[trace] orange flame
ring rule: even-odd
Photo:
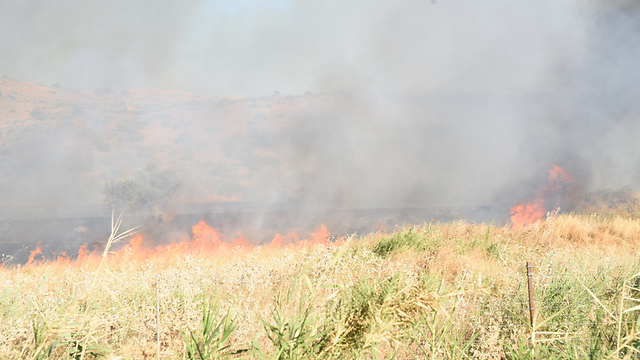
[[[543,206],[545,202],[540,199],[536,199],[535,201],[531,202],[527,202],[514,206],[511,210],[511,219],[514,228],[518,229],[541,220],[546,213],[546,211]]]
[[[511,210],[511,220],[513,224],[513,228],[518,229],[530,224],[535,223],[543,219],[548,210],[545,207],[547,197],[551,194],[557,193],[561,190],[562,184],[573,182],[574,178],[560,166],[553,164],[548,171],[549,174],[547,183],[539,189],[535,200],[531,202],[527,202],[513,206]]]
[[[28,259],[27,265],[32,265],[30,264],[38,263],[38,261],[35,261],[36,256],[40,255],[42,257],[42,261],[44,261],[44,257],[42,255],[42,250],[40,246],[38,245],[36,249],[32,251],[31,251],[30,255]]]
[[[192,231],[193,235],[192,241],[191,248],[196,250],[200,252],[209,249],[214,249],[218,248],[221,244],[220,236],[216,230],[210,227],[201,219],[197,224],[192,227]]]
[[[291,230],[287,235],[276,234],[270,244],[271,247],[278,248],[286,248],[297,249],[311,247],[318,245],[326,245],[330,243],[330,234],[325,224],[321,224],[310,236],[308,239],[300,240],[298,234]],[[337,244],[341,244],[341,238],[334,243]]]
[[[287,235],[276,234],[272,240],[270,244],[271,247],[278,248],[289,247],[293,244],[297,243],[299,241],[299,237],[294,231],[290,231]]]
[[[322,245],[327,244],[329,240],[330,234],[325,224],[321,224],[319,228],[314,231],[311,235],[311,239],[310,240],[309,245],[313,246],[314,245]]]
[[[88,258],[89,252],[87,248],[87,244],[85,244],[81,246],[78,251],[78,256],[77,261],[79,262],[83,262]]]
[[[62,251],[58,256],[56,260],[57,263],[64,264],[68,264],[70,263],[70,259],[66,252]]]
[[[137,234],[132,237],[126,245],[120,250],[116,254],[122,257],[127,257],[134,256],[144,258],[146,255],[147,250],[143,246],[143,234]]]
[[[113,264],[119,263],[130,264],[147,260],[159,263],[170,263],[173,259],[185,255],[201,257],[222,257],[236,253],[245,253],[254,249],[255,245],[251,244],[248,238],[241,234],[228,241],[215,229],[202,220],[192,227],[192,236],[179,242],[152,247],[145,246],[146,236],[142,234],[138,234],[130,238],[127,244],[113,254],[108,256],[108,263]],[[276,234],[270,243],[269,247],[299,249],[330,243],[330,234],[326,226],[322,224],[306,239],[301,239],[293,230],[285,235]],[[102,253],[101,249],[96,248],[92,251],[88,250],[88,245],[84,244],[78,249],[78,256],[75,262],[70,260],[66,253],[61,253],[56,260],[50,261],[55,265],[67,265],[72,264],[79,265],[100,263]],[[41,264],[45,261],[41,248],[37,246],[37,249],[31,252],[27,265],[34,266]],[[35,261],[39,255],[43,258],[39,261]]]
[[[562,183],[573,182],[574,179],[572,175],[567,172],[561,167],[557,165],[553,164],[549,170],[548,169],[549,175],[548,180],[555,183],[555,185],[559,185]]]

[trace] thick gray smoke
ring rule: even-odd
[[[536,2],[426,0],[376,1],[368,0],[278,1],[242,0],[47,1],[3,0],[0,6],[0,74],[12,79],[62,88],[48,89],[66,100],[52,105],[43,98],[25,121],[0,124],[3,145],[0,157],[0,192],[11,205],[100,203],[103,183],[127,176],[150,160],[178,170],[186,186],[180,202],[203,201],[205,189],[219,197],[241,196],[244,201],[266,203],[274,209],[292,209],[300,213],[343,208],[509,205],[531,197],[551,164],[567,165],[585,188],[638,186],[640,178],[640,123],[638,99],[640,92],[640,3],[636,1],[541,0]],[[12,118],[23,102],[39,102],[0,88],[1,117]],[[174,89],[199,94],[145,95],[134,88]],[[75,91],[96,91],[83,95]]]
[[[585,5],[585,1],[565,0],[524,4],[503,0],[479,1],[377,1],[363,0],[341,1],[187,0],[102,1],[79,3],[68,0],[42,2],[6,0],[0,4],[0,21],[3,71],[14,78],[47,85],[58,83],[65,87],[91,90],[101,87],[165,87],[225,96],[234,95],[266,95],[277,89],[288,94],[343,91],[404,94],[459,93],[521,94],[553,91],[563,79],[556,79],[558,67],[573,67],[587,56],[596,32],[617,30],[608,28],[617,24],[594,24],[607,3]]]

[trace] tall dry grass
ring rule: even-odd
[[[52,262],[0,269],[0,358],[50,359],[183,358],[327,359],[500,358],[582,358],[633,357],[640,348],[636,332],[637,312],[632,310],[640,298],[640,280],[633,276],[639,272],[640,221],[627,218],[572,215],[551,216],[545,221],[520,229],[458,222],[407,227],[392,233],[378,233],[350,239],[341,245],[329,244],[303,248],[257,248],[249,253],[228,251],[222,256],[171,254],[158,263],[122,253],[107,255],[99,272],[97,263]],[[536,264],[534,280],[537,309],[536,328],[529,326],[525,269],[526,260]],[[535,332],[537,342],[534,348],[531,335]]]

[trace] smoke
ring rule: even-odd
[[[530,197],[545,178],[549,164],[568,165],[585,188],[635,186],[640,179],[638,96],[640,92],[640,4],[636,1],[543,0],[529,3],[504,0],[478,1],[373,1],[149,0],[130,2],[121,0],[97,2],[4,0],[0,5],[0,75],[42,85],[60,84],[54,103],[4,91],[0,103],[7,118],[24,103],[46,114],[48,120],[40,124],[32,121],[24,128],[15,121],[5,130],[0,182],[11,204],[100,202],[102,184],[125,176],[152,160],[177,170],[186,186],[182,202],[205,200],[208,195],[268,204],[273,209],[288,209],[297,216],[314,216],[329,209],[352,208],[505,205]],[[163,88],[195,93],[169,92],[136,93],[135,88]],[[94,95],[74,92],[98,90]]]
[[[499,0],[485,2],[463,1],[347,1],[204,1],[140,1],[133,4],[123,1],[95,2],[80,4],[66,0],[46,2],[8,0],[2,3],[2,62],[8,75],[28,81],[91,90],[102,87],[166,87],[218,95],[266,95],[277,89],[285,93],[324,92],[374,90],[378,92],[409,94],[458,91],[476,93],[527,93],[541,91],[557,64],[584,56],[585,39],[591,19],[581,2],[569,0],[522,4]]]

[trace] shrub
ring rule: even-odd
[[[31,111],[31,117],[36,120],[45,120],[47,119],[47,115],[45,113],[38,109]]]
[[[111,88],[107,87],[102,87],[104,88],[95,89],[94,92],[97,95],[102,95],[109,94],[113,92]]]
[[[147,165],[141,170],[135,173],[133,179],[127,179],[108,183],[103,190],[104,199],[106,203],[119,210],[124,210],[126,209],[134,211],[146,208],[154,215],[161,213],[166,204],[177,196],[181,187],[181,183],[173,170],[168,169],[162,170],[155,162]]]
[[[640,216],[640,194],[634,191],[630,187],[617,190],[606,189],[589,192],[580,200],[576,208],[576,212],[589,214],[593,213],[597,213],[602,216],[613,216],[636,217]]]

